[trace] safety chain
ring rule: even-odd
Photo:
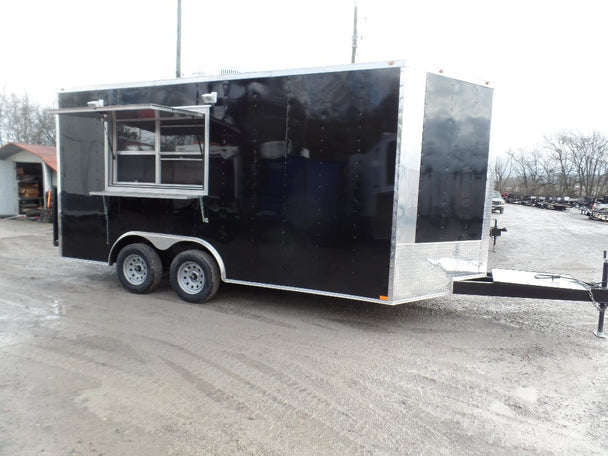
[[[601,283],[589,283],[574,279],[573,280],[577,283],[583,286],[587,289],[591,302],[600,313],[605,309],[605,303],[600,303],[596,301],[594,297],[593,290],[603,288]]]
[[[590,283],[582,281],[572,277],[564,276],[557,274],[536,274],[534,278],[541,279],[565,279],[570,281],[583,287],[587,290],[590,300],[598,312],[602,311],[601,303],[598,303],[595,299],[593,294],[593,290],[597,288],[601,288],[601,283]]]
[[[592,303],[596,308],[597,311],[600,312],[602,310],[599,303],[595,300],[593,293],[593,288],[587,284],[586,283],[589,296]]]

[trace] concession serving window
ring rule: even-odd
[[[209,143],[209,105],[178,107],[173,107],[151,104],[145,104],[114,106],[96,106],[92,105],[85,108],[66,108],[53,111],[58,114],[86,117],[98,116],[104,124],[105,162],[105,191],[95,193],[130,196],[181,198],[199,197],[207,194]]]

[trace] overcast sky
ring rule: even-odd
[[[522,148],[530,149],[542,143],[544,136],[566,129],[588,132],[596,130],[608,135],[605,113],[608,105],[608,92],[605,81],[608,64],[606,28],[608,4],[600,0],[508,0],[358,0],[360,36],[357,63],[401,59],[412,66],[489,80],[495,88],[492,145],[495,153]],[[110,83],[168,79],[175,76],[177,0],[0,0],[0,49],[1,53],[0,88],[20,95],[25,91],[41,105],[53,105],[59,89]],[[198,73],[213,73],[225,68],[240,70],[270,70],[350,63],[354,0],[182,0],[182,74],[188,76]]]

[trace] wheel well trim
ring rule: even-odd
[[[208,242],[196,237],[173,235],[162,233],[156,233],[136,231],[130,231],[121,235],[113,244],[108,255],[108,264],[112,265],[115,261],[117,254],[116,248],[124,240],[130,237],[135,237],[142,238],[148,241],[158,250],[166,250],[176,244],[183,242],[188,242],[198,244],[208,251],[213,257],[217,263],[219,268],[222,281],[226,281],[226,272],[224,263],[218,251]]]

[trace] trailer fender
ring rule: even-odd
[[[193,237],[164,234],[165,233],[155,233],[135,231],[131,231],[123,234],[114,242],[108,256],[108,265],[114,264],[120,249],[119,247],[125,244],[128,237],[144,239],[151,243],[157,249],[163,251],[169,249],[174,245],[181,242],[186,242],[198,244],[210,253],[215,260],[219,268],[222,281],[226,281],[226,273],[224,263],[219,253],[210,243],[199,238]]]

